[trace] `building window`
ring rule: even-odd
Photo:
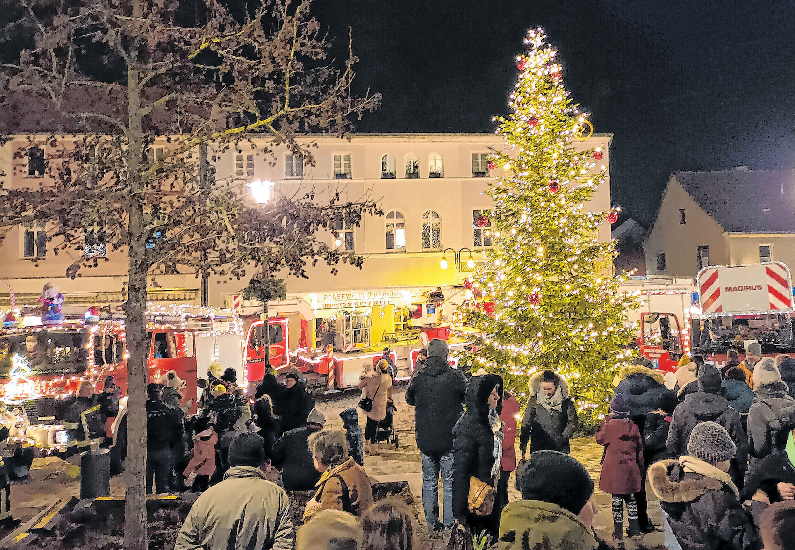
[[[698,246],[697,251],[697,261],[698,271],[710,265],[709,258],[709,246],[703,245],[705,246]]]
[[[435,211],[429,210],[422,214],[422,249],[427,250],[432,250],[441,249],[441,219]]]
[[[28,149],[28,176],[39,177],[44,176],[46,165],[43,149],[37,146],[33,146]]]
[[[429,171],[428,178],[443,178],[443,166],[442,157],[434,152],[429,155]]]
[[[684,209],[679,209],[679,222],[682,226],[683,225],[687,223],[686,218],[686,210]]]
[[[351,154],[336,154],[334,157],[334,179],[351,179]]]
[[[303,156],[299,155],[287,154],[285,157],[285,178],[303,178]]]
[[[473,220],[472,224],[473,230],[473,247],[488,247],[492,246],[492,228],[491,211],[486,209],[482,209],[478,210],[473,210]]]
[[[235,176],[254,176],[254,155],[252,154],[245,155],[241,154],[236,154],[235,159]]]
[[[759,245],[759,253],[760,263],[768,262],[772,262],[772,245]]]
[[[406,157],[406,162],[405,179],[415,179],[419,178],[419,158],[415,155],[411,154]]]
[[[403,212],[393,210],[386,213],[386,250],[405,250],[406,243],[405,238],[405,222]]]
[[[472,153],[472,173],[473,177],[488,177],[488,153]]]
[[[84,252],[85,256],[96,257],[106,257],[106,243],[104,231],[100,229],[93,229],[91,230],[87,230],[85,235]]]
[[[656,256],[656,270],[659,272],[666,272],[666,257],[665,252],[658,252]]]
[[[333,222],[333,229],[335,241],[335,246],[346,251],[352,251],[355,249],[354,242],[354,227],[349,223],[340,218],[339,218]]]
[[[381,170],[381,179],[396,179],[396,164],[395,157],[391,155],[384,155],[381,160],[382,165]]]
[[[28,222],[23,225],[23,258],[35,258],[37,259],[46,257],[46,251],[47,237],[44,224],[40,222]]]

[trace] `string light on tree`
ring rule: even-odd
[[[480,335],[466,361],[500,374],[521,400],[528,397],[527,382],[530,374],[549,367],[569,379],[572,393],[585,412],[586,421],[593,423],[606,411],[612,392],[611,382],[618,368],[632,358],[625,350],[633,335],[626,313],[636,297],[618,293],[620,278],[612,277],[612,261],[615,255],[614,242],[599,242],[600,225],[612,222],[619,209],[594,213],[583,208],[606,178],[605,168],[598,169],[595,162],[604,156],[603,146],[588,150],[575,150],[573,142],[591,137],[594,129],[587,117],[571,99],[563,83],[563,69],[541,29],[531,29],[524,40],[528,50],[516,58],[519,75],[509,99],[510,115],[495,118],[505,146],[492,152],[491,161],[502,170],[487,190],[495,205],[488,222],[493,234],[488,260],[479,267],[472,279],[494,303],[493,317],[474,307],[466,320]]]

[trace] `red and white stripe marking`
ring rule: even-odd
[[[705,270],[701,274],[698,282],[701,298],[703,313],[719,313],[723,311],[723,305],[721,299],[721,292],[718,274],[718,268]]]
[[[786,267],[778,263],[773,263],[766,266],[767,286],[771,310],[780,309],[792,309],[792,290],[789,284],[789,277]]]

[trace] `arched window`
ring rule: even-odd
[[[417,156],[413,154],[406,155],[406,164],[405,179],[414,179],[419,178],[419,160]]]
[[[435,153],[431,153],[429,156],[429,169],[428,178],[443,178],[443,165],[442,158],[439,154]]]
[[[429,250],[441,249],[441,219],[436,211],[428,210],[422,214],[422,249]]]
[[[391,155],[387,154],[382,157],[382,166],[381,179],[396,179],[396,164],[395,157]]]
[[[386,242],[386,249],[396,251],[405,251],[405,222],[403,213],[399,211],[393,210],[387,213],[385,218],[386,224],[385,230]]]

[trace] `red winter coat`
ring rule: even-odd
[[[516,468],[516,461],[515,444],[517,428],[517,420],[516,416],[520,411],[521,405],[514,396],[510,395],[508,399],[504,399],[502,403],[502,411],[499,417],[503,423],[503,431],[502,450],[501,467],[502,471],[514,471]]]
[[[630,420],[609,417],[596,436],[596,442],[606,447],[603,460],[599,486],[601,490],[607,493],[617,495],[625,495],[639,492],[643,485],[643,446],[641,437],[637,426]]]
[[[218,440],[217,434],[213,431],[208,439],[204,439],[198,436],[194,437],[194,443],[193,456],[182,474],[186,477],[193,472],[199,475],[213,476],[216,468],[215,455],[215,446]]]

